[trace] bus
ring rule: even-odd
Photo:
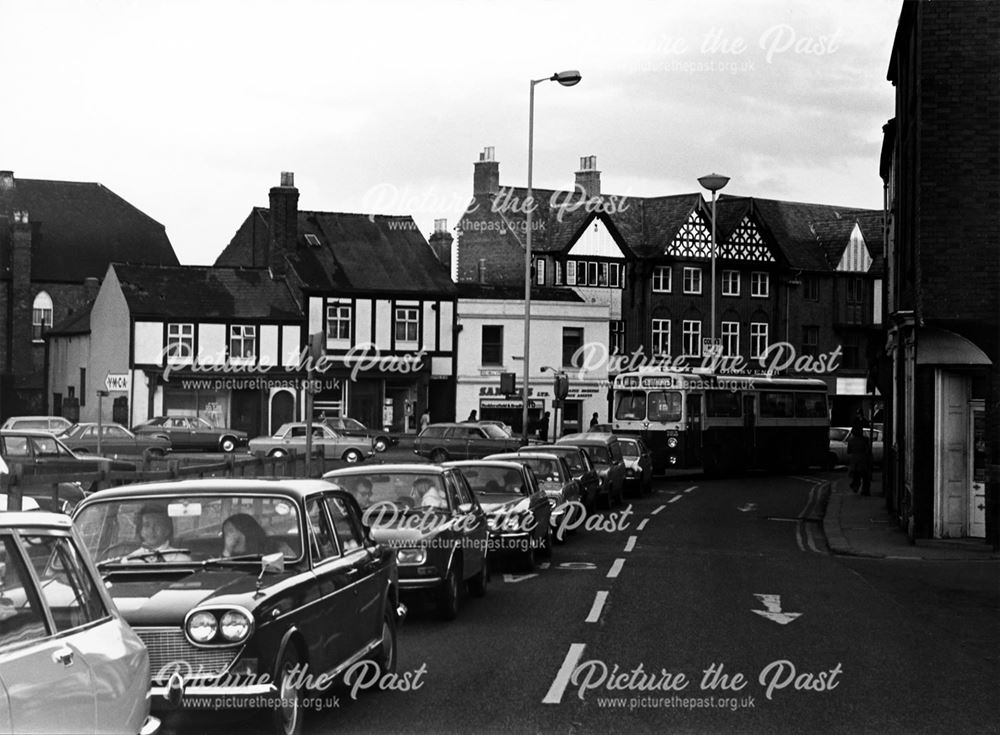
[[[662,472],[667,469],[699,468],[709,475],[734,474],[748,469],[789,470],[801,471],[811,465],[829,466],[829,414],[826,383],[822,380],[734,374],[719,374],[707,371],[643,370],[618,374],[613,381],[613,426],[615,432],[643,437],[653,455],[654,471]]]

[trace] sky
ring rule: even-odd
[[[596,155],[603,193],[627,196],[661,196],[699,191],[697,178],[713,171],[730,177],[727,194],[882,209],[882,185],[877,172],[883,124],[893,116],[893,88],[885,76],[902,0],[718,0],[482,2],[464,1],[198,0],[68,1],[0,0],[0,23],[4,32],[4,92],[0,109],[0,167],[21,178],[100,182],[165,226],[181,264],[212,264],[254,206],[264,206],[282,171],[294,172],[301,210],[411,215],[427,237],[440,217],[453,229],[472,195],[473,163],[485,146],[494,146],[502,186],[527,185],[529,82],[566,69],[579,69],[583,80],[574,88],[546,82],[535,87],[534,186],[570,190],[582,156]]]

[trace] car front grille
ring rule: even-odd
[[[181,674],[185,679],[218,676],[225,672],[237,657],[241,648],[198,648],[191,644],[180,628],[135,628],[136,632],[146,645],[149,654],[151,676],[154,681],[167,679],[175,671]]]

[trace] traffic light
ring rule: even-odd
[[[562,372],[555,375],[554,390],[554,395],[556,400],[564,400],[568,395],[569,385],[568,376]]]
[[[500,375],[500,390],[502,394],[508,395],[512,395],[516,393],[516,374],[512,372],[502,372]]]

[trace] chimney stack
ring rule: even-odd
[[[100,282],[98,278],[92,276],[84,278],[84,290],[87,301],[91,301],[95,300],[99,289]]]
[[[15,185],[13,171],[3,170],[5,171],[0,171],[0,192],[6,192],[14,189]]]
[[[284,276],[287,268],[286,256],[294,253],[297,243],[298,190],[294,185],[294,172],[281,172],[281,185],[270,189],[269,199],[270,215],[269,221],[270,237],[266,262],[273,276]]]
[[[479,160],[474,163],[474,196],[485,195],[494,195],[498,193],[500,188],[499,181],[499,164],[494,159],[494,147],[490,146],[483,149],[479,156]]]
[[[30,374],[35,370],[32,344],[34,336],[32,315],[34,304],[31,281],[33,233],[28,211],[13,211],[13,237],[11,245],[11,302],[10,313],[15,316],[12,321],[11,360],[11,371],[16,374]]]
[[[434,219],[434,231],[428,241],[436,257],[447,268],[449,275],[451,272],[452,251],[453,237],[447,228],[447,219]]]
[[[580,158],[580,169],[576,174],[576,189],[585,199],[589,199],[601,196],[600,171],[597,170],[596,163],[596,156],[586,156]]]

